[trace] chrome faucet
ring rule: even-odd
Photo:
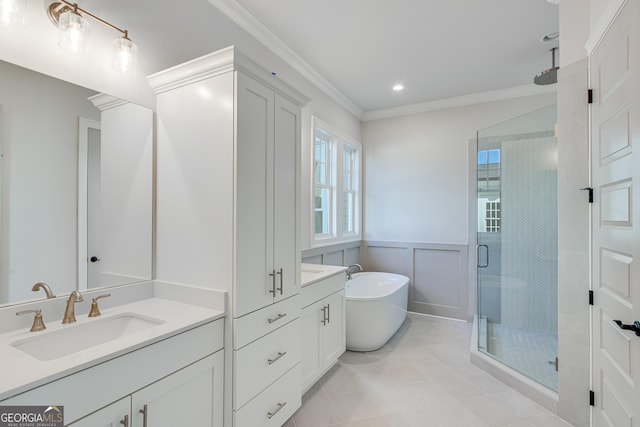
[[[79,291],[75,290],[69,295],[67,302],[65,311],[62,323],[65,324],[76,322],[75,313],[75,303],[84,301],[83,297]]]
[[[362,266],[359,264],[353,264],[348,267],[346,272],[347,276],[347,280],[351,280],[352,278],[352,274],[358,272],[362,272],[363,270]]]
[[[46,295],[47,299],[55,298],[55,296],[52,292],[50,288],[46,283],[42,282],[37,282],[39,283],[34,284],[31,290],[35,292],[39,291],[40,290],[44,290],[44,291]]]

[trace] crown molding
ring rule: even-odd
[[[362,119],[364,114],[363,110],[356,105],[307,63],[271,31],[251,14],[235,0],[208,0],[213,6],[246,31],[270,49],[283,60],[317,87],[358,119]]]
[[[540,86],[532,84],[473,94],[414,104],[393,108],[366,112],[362,118],[363,122],[409,115],[452,108],[461,107],[477,104],[514,98],[557,92],[557,85],[550,85]]]
[[[275,77],[271,73],[243,54],[233,45],[220,50],[194,59],[149,76],[147,78],[152,89],[158,94],[216,76],[237,70],[241,70],[279,93],[297,105],[302,107],[308,103],[310,99],[305,95],[285,82]]]
[[[130,103],[127,101],[109,94],[100,93],[95,95],[88,98],[88,100],[92,102],[96,108],[97,108],[101,111],[103,111],[123,105]]]

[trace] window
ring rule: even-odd
[[[478,151],[477,167],[478,175],[478,232],[500,232],[501,224],[501,209],[500,205],[501,177],[501,150],[498,148]]]
[[[314,245],[323,245],[340,241],[355,240],[360,239],[360,169],[361,149],[359,143],[348,138],[314,117],[313,122],[313,176],[313,204],[312,209],[313,239]]]

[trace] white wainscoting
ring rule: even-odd
[[[367,271],[382,271],[402,274],[410,277],[409,300],[408,309],[413,312],[458,319],[470,321],[472,317],[469,312],[468,263],[468,245],[392,242],[363,241],[362,252],[363,265]]]

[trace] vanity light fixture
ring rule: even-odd
[[[15,29],[22,28],[24,25],[24,16],[25,0],[0,0],[0,28]]]
[[[114,40],[112,46],[113,51],[111,64],[113,68],[125,74],[134,74],[137,64],[137,47],[129,37],[128,31],[120,28],[97,16],[81,8],[75,3],[71,3],[65,0],[57,0],[48,5],[47,12],[49,17],[59,31],[59,46],[74,53],[85,54],[88,50],[88,37],[89,25],[84,16],[88,16],[101,23],[123,34]]]

